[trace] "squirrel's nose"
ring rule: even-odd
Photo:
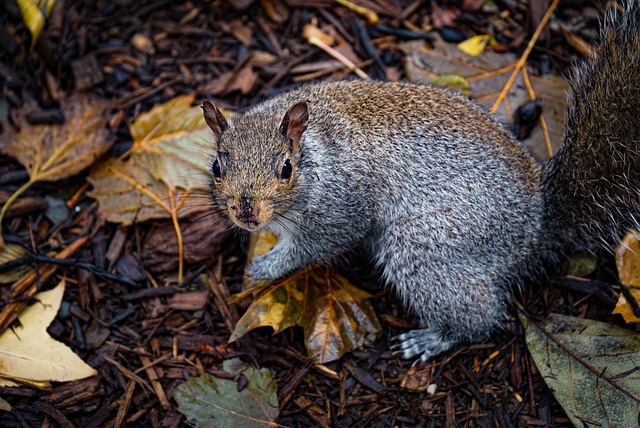
[[[240,200],[240,207],[234,207],[236,212],[236,216],[238,219],[240,221],[247,224],[259,224],[259,209],[254,209],[254,204],[251,198],[243,197]]]

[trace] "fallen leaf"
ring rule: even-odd
[[[209,177],[207,170],[211,151],[213,135],[204,120],[201,108],[192,106],[194,95],[183,95],[166,103],[154,106],[149,112],[143,114],[131,125],[130,130],[133,140],[133,146],[126,159],[109,159],[95,166],[90,172],[88,180],[94,187],[88,194],[99,201],[101,210],[109,221],[121,223],[126,225],[151,219],[172,219],[174,230],[178,239],[179,267],[178,279],[182,280],[183,266],[183,249],[181,232],[178,226],[178,219],[208,209],[209,205],[195,199],[187,199],[192,195],[207,192]]]
[[[615,251],[616,261],[620,283],[628,287],[631,295],[635,298],[636,304],[640,304],[640,243],[638,239],[638,231],[635,230],[628,233],[617,247]],[[620,314],[624,319],[628,323],[640,322],[640,318],[634,314],[633,309],[624,294],[620,293],[619,299],[613,311],[613,314]]]
[[[17,114],[17,120],[20,131],[16,132],[13,127],[6,124],[4,133],[0,135],[0,151],[16,158],[27,169],[30,179],[11,196],[4,205],[0,214],[0,222],[11,204],[17,197],[35,183],[45,181],[56,181],[73,176],[91,165],[110,148],[112,142],[108,138],[108,131],[105,126],[107,122],[107,112],[110,106],[107,101],[92,95],[78,93],[60,102],[66,119],[63,125],[30,125],[26,119],[27,109]]]
[[[17,3],[20,9],[24,21],[32,36],[32,40],[31,47],[33,48],[46,21],[46,19],[50,14],[56,0],[40,0],[36,1],[30,0],[17,0]]]
[[[129,156],[132,161],[147,169],[156,179],[163,182],[173,189],[179,188],[186,191],[194,189],[208,189],[209,172],[208,166],[214,145],[214,136],[205,122],[201,106],[192,106],[195,95],[182,95],[162,104],[154,106],[150,111],[142,114],[129,128],[134,142]]]
[[[232,297],[236,302],[253,296],[253,301],[237,324],[229,340],[235,341],[254,328],[268,326],[278,333],[289,327],[298,326],[303,328],[305,336],[305,344],[310,358],[319,363],[324,363],[339,359],[344,353],[362,346],[369,335],[379,335],[381,328],[368,299],[372,296],[352,285],[342,276],[327,268],[319,267],[313,269],[297,272],[288,278],[270,285],[250,288]],[[272,245],[268,238],[259,237],[255,246],[266,252]]]
[[[152,219],[169,219],[173,213],[180,217],[190,214],[190,210],[179,210],[185,203],[189,193],[181,191],[175,193],[162,181],[155,179],[147,167],[138,163],[134,158],[126,161],[116,159],[108,159],[95,166],[87,179],[93,185],[93,189],[87,193],[99,202],[100,210],[106,217],[108,221],[129,225],[135,222],[142,222]]]
[[[5,126],[5,132],[0,137],[0,151],[16,158],[28,171],[31,182],[58,181],[77,174],[92,164],[110,148],[111,143],[108,139],[108,131],[105,126],[108,119],[107,113],[110,107],[109,102],[93,95],[77,93],[62,101],[61,106],[66,121],[61,125],[30,125],[25,118],[28,112],[26,109],[18,114],[18,124],[21,131],[17,132],[10,126]]]
[[[199,377],[192,378],[177,387],[172,394],[179,406],[178,410],[186,417],[188,422],[198,428],[230,427],[243,428],[272,426],[279,413],[277,393],[277,386],[268,369],[258,370],[250,366],[237,373],[233,370],[240,362],[228,360],[224,362],[223,369],[231,374],[244,377],[247,382],[245,388],[239,388],[238,382],[227,379],[217,378],[206,373]]]
[[[468,55],[472,56],[476,56],[482,53],[485,49],[491,38],[491,35],[477,35],[461,42],[457,45],[460,50]]]
[[[0,336],[0,373],[4,376],[8,376],[36,381],[54,381],[61,382],[82,379],[96,375],[96,371],[85,363],[65,345],[49,336],[46,330],[57,314],[65,289],[65,284],[63,280],[54,289],[36,294],[34,298],[36,302],[22,311],[18,317],[20,325],[14,328],[7,328]],[[0,386],[18,386],[13,382],[0,379]]]
[[[538,325],[521,314],[520,319],[524,326],[527,346],[540,373],[574,426],[589,426],[612,427],[630,427],[638,425],[638,406],[640,402],[640,379],[638,372],[640,365],[640,335],[633,331],[600,322],[573,317],[556,315]]]
[[[18,244],[12,243],[6,243],[4,251],[0,251],[0,266],[28,255],[29,251],[24,247]],[[26,262],[25,264],[12,269],[0,271],[0,284],[8,284],[16,281],[24,275],[30,268]]]

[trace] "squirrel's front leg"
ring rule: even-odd
[[[259,281],[272,281],[283,277],[299,268],[295,255],[295,248],[291,242],[286,242],[280,241],[266,254],[255,257],[250,263],[247,269],[247,274],[251,279]]]

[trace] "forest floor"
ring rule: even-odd
[[[230,304],[226,297],[240,291],[248,243],[246,234],[230,232],[223,222],[182,220],[187,265],[181,282],[178,277],[178,250],[171,220],[152,219],[127,225],[107,221],[88,192],[86,170],[59,180],[41,180],[20,197],[1,225],[5,241],[28,249],[25,259],[29,268],[57,267],[52,274],[35,282],[36,289],[47,290],[66,279],[62,310],[47,331],[98,371],[96,376],[71,382],[56,382],[45,392],[28,386],[0,387],[0,396],[11,405],[11,411],[0,411],[0,427],[41,427],[188,426],[171,394],[186,380],[204,372],[225,378],[221,363],[235,358],[270,371],[277,385],[278,425],[290,427],[326,426],[345,427],[461,427],[572,426],[543,380],[528,353],[522,328],[513,310],[502,330],[483,343],[465,346],[419,367],[390,353],[390,339],[417,321],[405,313],[392,293],[351,271],[352,282],[369,290],[374,296],[371,301],[382,326],[382,335],[332,362],[320,364],[308,360],[301,329],[294,328],[275,335],[267,327],[255,330],[229,345],[230,332],[247,306]],[[0,7],[0,117],[4,133],[25,114],[29,124],[63,123],[68,113],[61,105],[82,93],[106,100],[110,147],[104,156],[117,157],[129,151],[135,138],[130,127],[144,112],[184,94],[215,101],[218,106],[233,111],[251,106],[270,95],[308,81],[360,78],[309,40],[305,25],[321,30],[332,45],[372,79],[407,80],[407,42],[430,43],[439,38],[454,44],[479,34],[491,34],[496,43],[486,49],[520,57],[549,6],[543,0],[486,2],[478,0],[440,2],[364,0],[357,3],[378,14],[379,23],[329,0],[157,1],[57,1],[35,45],[14,0],[1,0]],[[597,43],[599,10],[589,2],[562,2],[532,51],[527,66],[531,75],[569,76],[571,64]],[[549,313],[579,314],[588,318],[607,320],[616,296],[607,286],[587,294],[568,287],[536,283],[515,298],[530,315],[542,317]],[[0,157],[0,198],[3,202],[29,179],[29,172],[12,155]],[[0,310],[6,310],[9,302],[30,299],[9,282],[1,287]],[[62,262],[50,258],[76,242],[79,247]],[[612,262],[608,257],[595,275],[607,277]]]

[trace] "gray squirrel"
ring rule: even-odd
[[[509,309],[511,288],[541,274],[578,243],[611,242],[640,218],[640,5],[635,0],[626,2],[624,13],[612,11],[605,20],[600,51],[577,70],[564,145],[549,162],[538,164],[509,131],[471,100],[447,91],[415,84],[362,81],[310,84],[276,96],[227,121],[211,102],[203,102],[204,118],[216,137],[211,163],[213,200],[237,226],[253,232],[265,228],[280,237],[272,251],[251,261],[247,272],[253,279],[271,281],[308,266],[328,262],[355,245],[362,245],[406,308],[418,315],[425,327],[401,334],[393,350],[404,357],[425,361],[458,345],[482,340],[498,327]]]

